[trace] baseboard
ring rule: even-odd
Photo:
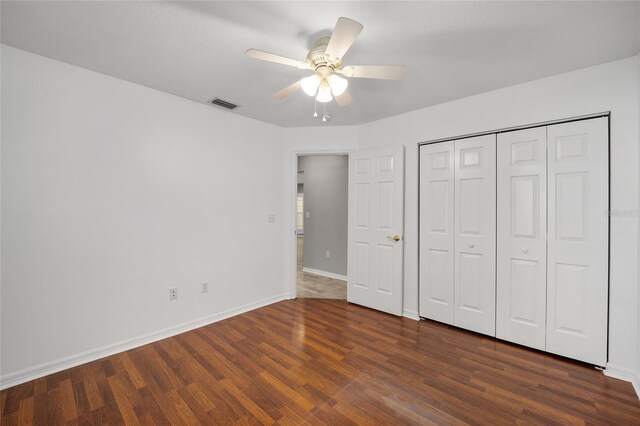
[[[346,281],[347,281],[347,276],[333,273],[319,270],[305,267],[303,267],[302,271],[308,273],[321,276],[339,280]]]
[[[407,309],[403,310],[402,316],[404,317],[418,321],[421,320],[417,311],[409,310],[405,310]]]
[[[608,363],[606,369],[603,371],[606,376],[626,381],[631,382],[637,395],[640,400],[640,372],[637,372],[628,368],[618,366],[614,364]]]
[[[174,326],[92,350],[69,356],[0,376],[0,390],[4,389],[80,365],[102,358],[154,342],[226,319],[270,304],[289,299],[290,295],[286,294],[281,294],[276,296],[264,299],[199,319]]]

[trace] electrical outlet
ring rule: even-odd
[[[268,223],[275,223],[276,219],[275,221],[275,214],[272,213],[268,215]]]
[[[208,291],[208,282],[202,282],[201,285],[201,293],[207,293]]]
[[[331,257],[330,252],[328,249],[326,252],[326,258],[330,258]]]
[[[174,300],[178,298],[177,288],[173,288],[169,289],[169,300]]]

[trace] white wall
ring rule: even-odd
[[[284,131],[280,128],[110,77],[2,45],[2,238],[1,363],[2,385],[78,361],[75,356],[89,357],[124,348],[139,336],[153,337],[155,332],[176,332],[176,326],[202,319],[208,321],[237,310],[283,297],[283,244],[282,162]],[[168,288],[178,287],[178,300],[168,301]],[[208,280],[210,293],[200,294],[200,283]],[[276,214],[276,224],[268,224],[268,213]]]
[[[359,129],[359,149],[396,144],[406,145],[405,228],[405,310],[416,310],[418,301],[418,174],[418,142],[507,127],[607,111],[611,111],[611,209],[616,210],[632,210],[638,208],[638,135],[638,57],[626,59],[465,98],[363,125]],[[637,361],[638,319],[638,218],[629,215],[611,217],[611,251],[609,360],[612,368],[635,370]]]

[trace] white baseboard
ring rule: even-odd
[[[217,322],[276,302],[289,299],[289,294],[281,294],[276,296],[264,299],[218,313],[203,318],[167,328],[88,351],[76,354],[0,376],[0,390],[5,389],[29,381],[115,354],[138,347]]]
[[[640,400],[640,372],[637,372],[625,367],[618,366],[614,364],[608,363],[606,368],[603,372],[606,376],[626,381],[631,382],[637,395]]]
[[[404,317],[418,321],[421,320],[417,311],[409,310],[403,310],[403,312],[402,316]]]
[[[333,273],[319,270],[305,267],[303,267],[302,271],[308,273],[321,276],[339,280],[346,281],[347,281],[347,276]]]

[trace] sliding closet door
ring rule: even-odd
[[[420,147],[420,301],[419,306],[420,316],[453,325],[454,307],[453,309],[454,287],[454,142],[450,141]]]
[[[496,337],[542,350],[545,350],[546,316],[546,207],[546,126],[498,134],[497,142],[497,281]]]
[[[496,134],[455,141],[455,214],[455,246],[454,299],[455,303],[454,324],[463,328],[495,336],[495,285],[496,179]]]
[[[606,365],[607,339],[608,280],[608,165],[608,120],[603,118],[554,125],[548,127],[548,221],[547,332],[546,351],[602,366]]]

